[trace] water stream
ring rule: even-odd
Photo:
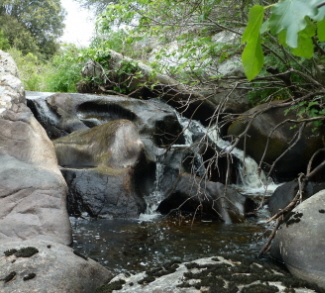
[[[216,255],[239,254],[248,257],[256,257],[265,240],[263,236],[265,229],[265,221],[268,217],[268,212],[265,207],[259,212],[257,218],[248,218],[244,223],[227,225],[215,222],[208,222],[188,216],[163,217],[155,211],[157,206],[163,195],[160,189],[160,183],[164,169],[163,160],[158,158],[156,173],[155,191],[146,199],[148,207],[146,213],[137,220],[118,220],[79,218],[71,218],[73,230],[74,248],[80,252],[95,259],[116,273],[125,272],[138,272],[173,260],[188,261],[198,258]],[[268,184],[264,175],[258,175],[258,167],[255,161],[248,157],[244,157],[243,151],[235,149],[231,152],[243,163],[240,171],[242,184],[235,187],[242,192],[257,200],[264,196],[269,196],[276,186],[272,184]],[[172,147],[190,147],[193,143],[193,132],[202,133],[206,131],[198,122],[190,121],[179,116],[179,122],[186,128],[184,132],[186,143],[180,146],[175,145]],[[215,143],[220,149],[225,150],[231,146],[218,137],[217,131],[212,129],[207,132],[209,139]],[[202,165],[198,156],[198,166]]]

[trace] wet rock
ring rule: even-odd
[[[100,96],[81,94],[54,94],[48,93],[46,97],[45,93],[27,92],[28,105],[30,106],[34,114],[53,139],[66,135],[77,130],[91,128],[118,119],[124,119],[132,121],[136,126],[141,137],[145,144],[153,144],[149,141],[154,140],[155,146],[162,147],[171,143],[184,143],[184,137],[181,135],[182,129],[177,119],[173,109],[154,99],[148,101],[144,101],[120,96]],[[47,118],[49,115],[51,119]]]
[[[287,149],[298,128],[292,128],[293,124],[288,122],[280,124],[288,119],[297,120],[297,110],[292,110],[285,115],[286,108],[282,107],[275,107],[282,102],[275,101],[267,104],[260,105],[245,112],[228,128],[228,134],[235,137],[239,135],[246,129],[247,125],[252,121],[245,137],[240,140],[239,147],[246,150],[247,155],[251,156],[255,161],[259,162],[263,155],[268,137],[269,137],[269,143],[264,160],[265,165],[262,166],[266,169]],[[313,132],[314,126],[312,123],[308,123],[303,131],[299,140],[284,156],[280,158],[276,165],[272,176],[279,182],[288,181],[297,177],[300,172],[305,172],[308,163],[314,152],[323,147],[324,134],[320,128]],[[259,111],[265,111],[255,117],[254,114]],[[313,161],[318,162],[322,158],[318,157]]]
[[[83,212],[87,212],[91,217],[125,218],[135,218],[145,211],[146,205],[143,197],[152,191],[155,178],[155,164],[146,158],[143,144],[134,123],[125,119],[119,119],[85,130],[77,131],[54,141],[60,165],[65,167],[62,172],[69,186],[69,208],[70,214],[79,215]]]
[[[66,180],[69,187],[68,209],[70,215],[80,216],[83,212],[87,212],[91,217],[120,218],[136,218],[146,210],[146,204],[144,199],[136,189],[136,185],[134,182],[134,171],[130,168],[119,170],[115,170],[107,168],[79,169],[63,168],[62,172]]]
[[[268,207],[271,215],[275,215],[279,210],[283,209],[291,202],[298,192],[299,186],[298,182],[296,180],[294,181],[288,182],[276,188],[276,189],[271,196],[268,201]],[[310,197],[321,190],[325,189],[325,183],[308,182],[304,190],[302,199],[304,200]]]
[[[181,211],[194,214],[221,220],[226,223],[237,222],[243,221],[245,215],[249,210],[253,210],[255,205],[251,200],[240,194],[228,186],[228,187],[219,182],[215,182],[205,181],[201,178],[185,173],[180,176],[178,180],[168,193],[169,195],[159,205],[157,210],[163,214],[167,214],[177,211]]]
[[[95,289],[112,278],[112,273],[91,259],[74,253],[72,248],[49,240],[40,238],[41,239],[31,239],[23,241],[13,241],[0,244],[0,275],[0,291],[4,293],[24,292],[47,293],[69,292],[72,293],[94,293]],[[18,250],[15,254],[5,255],[9,250]],[[33,253],[26,254],[26,250],[33,251]],[[16,253],[25,251],[23,255]]]
[[[283,262],[292,274],[307,281],[315,283],[325,289],[325,228],[324,224],[325,216],[325,191],[322,190],[300,204],[288,214],[280,228],[277,232],[276,236],[272,245],[272,254],[276,257],[281,256]]]

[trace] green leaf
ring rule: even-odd
[[[316,28],[314,23],[313,23],[308,19],[306,20],[307,24],[306,28],[298,33],[298,47],[291,50],[293,54],[297,56],[302,57],[309,59],[313,56],[314,50],[314,46],[312,38],[315,34],[315,32]]]
[[[260,71],[263,65],[264,61],[264,56],[261,44],[261,40],[260,31],[262,24],[264,16],[264,7],[259,5],[255,5],[250,9],[249,16],[248,24],[246,28],[242,37],[242,43],[246,43],[245,49],[242,54],[242,60],[245,74],[248,80],[252,80]]]
[[[283,31],[286,31],[286,43],[289,47],[294,48],[298,48],[298,33],[306,28],[307,24],[306,16],[313,18],[317,16],[318,10],[314,4],[318,1],[302,0],[286,0],[279,2],[271,8],[271,16],[269,20],[269,25],[272,33],[278,34]]]
[[[317,22],[317,32],[318,40],[321,42],[325,41],[325,18],[324,20]]]

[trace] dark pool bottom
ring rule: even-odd
[[[237,224],[225,224],[214,222],[206,222],[199,220],[193,222],[189,219],[176,217],[170,218],[161,217],[148,222],[143,222],[127,220],[108,220],[104,219],[90,220],[71,218],[71,222],[73,227],[74,249],[83,254],[97,260],[115,273],[126,272],[136,273],[172,261],[190,261],[199,258],[220,255],[234,254],[251,258],[256,257],[265,240],[262,236],[266,228],[252,220]]]

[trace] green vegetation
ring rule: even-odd
[[[10,46],[14,47],[19,50],[24,54],[31,53],[39,57],[47,59],[51,57],[58,49],[58,45],[55,40],[62,35],[64,26],[63,21],[65,14],[61,4],[60,0],[27,1],[17,0],[3,0],[0,5],[0,26],[4,36],[8,39]]]
[[[324,1],[320,0],[307,1],[303,0],[287,0],[272,4],[264,7],[260,5],[253,6],[250,10],[248,24],[241,41],[246,44],[242,57],[243,63],[247,77],[250,80],[257,76],[264,64],[264,56],[262,46],[262,36],[267,33],[271,33],[277,37],[278,43],[285,47],[288,47],[291,53],[296,56],[311,59],[314,55],[314,42],[321,42],[325,41],[325,8]],[[271,10],[270,15],[263,24],[264,15],[267,9]]]
[[[36,91],[59,92],[77,92],[76,85],[81,79],[81,72],[84,60],[80,55],[84,51],[73,45],[66,45],[48,61],[39,60],[37,56],[31,53],[25,55],[20,51],[14,48],[7,50],[15,61],[19,70],[20,76],[26,90]]]
[[[325,61],[324,57],[325,25],[325,8],[320,0],[309,1],[305,0],[264,1],[250,0],[235,3],[229,0],[161,0],[157,1],[143,0],[134,1],[130,0],[113,1],[99,0],[75,0],[84,6],[94,9],[99,16],[97,24],[98,34],[87,49],[81,49],[71,45],[65,46],[54,54],[55,40],[62,32],[62,21],[64,14],[58,0],[49,8],[50,2],[46,1],[34,10],[28,10],[26,4],[35,5],[29,1],[17,8],[18,0],[5,0],[0,11],[5,11],[0,18],[0,46],[10,51],[17,63],[26,89],[31,90],[62,92],[76,92],[78,82],[82,90],[95,92],[129,94],[144,86],[143,75],[136,61],[129,60],[123,61],[114,68],[110,67],[111,49],[125,56],[148,63],[154,70],[152,78],[153,82],[156,73],[165,73],[186,85],[192,91],[212,99],[219,92],[239,86],[247,89],[247,96],[252,106],[273,100],[300,99],[294,107],[302,107],[301,112],[314,119],[323,115],[323,106],[321,96],[325,82]],[[218,69],[220,65],[236,56],[242,55],[243,67],[248,80],[241,76],[223,76]],[[81,75],[82,66],[89,58],[100,64],[103,74],[84,78]],[[231,42],[216,41],[216,32],[227,31],[234,36]],[[56,20],[57,25],[44,24],[44,17],[40,17],[47,9],[53,13],[50,23]],[[112,83],[106,77],[115,77]],[[39,29],[43,23],[45,30]],[[142,96],[141,89],[138,96]]]

